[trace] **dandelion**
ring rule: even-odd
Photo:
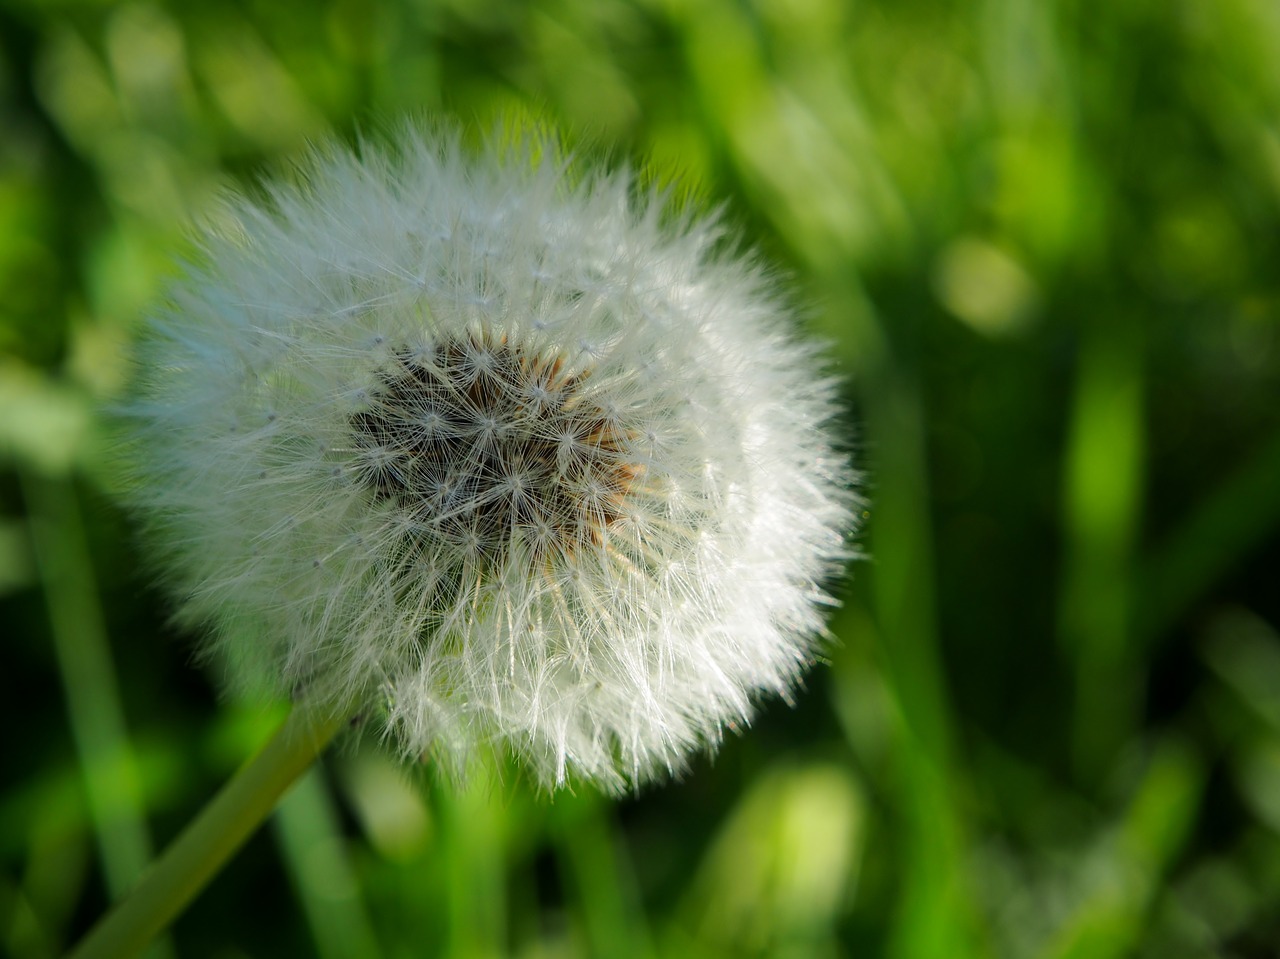
[[[544,137],[469,153],[455,137],[407,132],[389,147],[317,152],[292,181],[269,184],[262,199],[232,198],[150,323],[136,397],[125,406],[132,503],[148,527],[180,618],[206,632],[206,658],[221,663],[231,684],[291,696],[299,703],[288,723],[203,810],[128,896],[78,946],[76,959],[129,956],[171,920],[268,813],[276,800],[350,717],[373,720],[404,755],[461,770],[480,749],[512,752],[548,790],[582,779],[616,791],[681,769],[689,754],[747,720],[761,695],[788,695],[821,637],[824,584],[845,557],[855,498],[849,463],[829,437],[835,390],[814,349],[792,336],[791,316],[762,267],[727,248],[718,222],[675,211],[625,173],[576,173]]]
[[[813,349],[790,334],[791,318],[765,270],[726,249],[718,223],[672,212],[625,173],[575,174],[544,139],[470,153],[455,138],[406,133],[393,147],[317,154],[294,182],[270,184],[262,201],[235,198],[155,318],[133,407],[136,502],[147,518],[182,619],[208,629],[207,651],[236,683],[300,695],[333,714],[373,716],[402,754],[461,768],[480,745],[510,752],[548,789],[583,778],[613,791],[679,770],[692,750],[715,745],[723,729],[747,721],[760,694],[786,695],[812,656],[822,626],[823,584],[846,553],[852,477],[828,433],[834,391]]]

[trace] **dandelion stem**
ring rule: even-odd
[[[343,715],[322,715],[300,704],[261,751],[246,763],[142,877],[137,886],[96,925],[74,951],[69,959],[121,959],[136,954],[160,931],[170,923],[264,820],[286,790],[304,773],[347,720]]]

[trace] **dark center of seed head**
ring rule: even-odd
[[[486,563],[500,564],[517,542],[542,562],[603,542],[608,528],[618,521],[642,471],[631,452],[634,433],[604,411],[587,388],[590,371],[569,371],[561,357],[545,355],[480,336],[445,339],[421,354],[399,351],[370,394],[370,408],[351,417],[355,443],[362,456],[358,475],[378,500],[392,501],[409,512],[425,537],[437,537]]]

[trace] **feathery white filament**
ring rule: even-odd
[[[560,785],[574,771],[614,789],[681,766],[689,749],[716,741],[723,726],[747,719],[758,692],[786,693],[807,661],[821,626],[822,583],[845,555],[852,503],[850,468],[826,435],[834,396],[812,349],[789,336],[789,317],[758,268],[717,251],[715,224],[666,216],[658,199],[635,201],[633,181],[622,173],[575,180],[541,148],[468,154],[453,141],[407,135],[394,151],[329,152],[311,161],[304,186],[275,185],[268,204],[233,200],[227,226],[204,237],[204,257],[172,288],[169,307],[153,320],[139,399],[133,403],[138,506],[149,516],[186,619],[213,626],[209,649],[229,663],[234,678],[287,690],[300,686],[339,709],[378,705],[403,752],[463,760],[476,741],[495,741],[522,756],[545,785]]]

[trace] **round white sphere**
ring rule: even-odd
[[[846,556],[854,502],[852,469],[829,435],[835,392],[814,347],[800,341],[773,283],[756,263],[725,249],[716,221],[674,213],[626,173],[575,173],[546,139],[470,153],[453,137],[407,133],[391,146],[318,152],[292,180],[269,185],[262,199],[234,198],[151,321],[130,418],[133,501],[146,518],[183,619],[207,627],[209,652],[238,684],[270,688],[380,720],[403,753],[459,764],[482,742],[515,752],[548,788],[582,776],[613,790],[680,767],[691,749],[715,743],[724,727],[747,721],[759,693],[786,694],[813,655],[828,598],[823,585]]]

